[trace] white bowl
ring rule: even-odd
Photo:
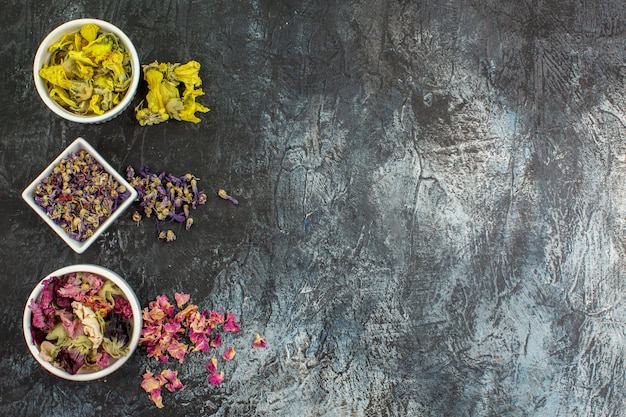
[[[24,309],[23,320],[23,326],[24,336],[28,347],[33,356],[40,365],[53,374],[64,379],[75,381],[90,381],[107,376],[119,369],[132,355],[138,346],[142,325],[141,307],[135,293],[125,280],[117,274],[101,266],[85,264],[79,264],[62,268],[53,272],[40,281],[31,293]],[[31,300],[37,300],[43,288],[43,282],[47,279],[57,276],[62,276],[75,272],[88,272],[96,274],[116,284],[122,291],[129,302],[133,313],[131,324],[132,329],[128,344],[129,354],[118,359],[112,359],[108,367],[95,371],[81,371],[75,374],[71,374],[62,369],[56,367],[40,356],[39,348],[33,340],[31,330],[32,312],[29,306]]]
[[[107,228],[111,226],[118,217],[134,202],[137,197],[137,192],[132,185],[127,182],[125,178],[121,175],[84,139],[79,137],[66,148],[22,193],[22,197],[49,226],[77,253],[83,253]],[[99,162],[107,173],[115,178],[119,184],[124,186],[130,194],[129,197],[122,201],[117,208],[95,231],[87,240],[80,241],[70,236],[62,227],[55,223],[36,202],[34,196],[35,188],[42,180],[50,175],[56,165],[70,154],[82,149],[85,150]]]
[[[96,19],[79,19],[63,23],[47,35],[41,43],[35,55],[33,71],[35,86],[39,95],[48,108],[61,117],[77,123],[101,123],[115,118],[129,106],[135,95],[141,76],[141,70],[139,58],[136,49],[127,35],[111,23]],[[101,115],[78,115],[62,107],[53,99],[49,96],[47,82],[39,76],[39,71],[50,59],[49,47],[60,39],[65,34],[78,32],[82,27],[89,23],[97,24],[104,33],[114,33],[122,42],[131,56],[132,81],[124,97],[117,106]]]

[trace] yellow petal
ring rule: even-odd
[[[122,53],[118,51],[112,51],[108,54],[107,54],[101,65],[106,68],[113,72],[115,78],[120,78],[125,75],[125,71],[122,64],[124,59],[124,57]]]
[[[85,25],[80,29],[80,33],[84,39],[85,38],[88,42],[91,42],[95,40],[100,29],[98,26],[92,23],[90,23]]]
[[[74,40],[74,34],[66,34],[62,36],[60,40],[50,46],[48,50],[49,52],[53,52],[59,50],[66,49],[68,46],[73,44]]]
[[[72,73],[72,74],[76,76],[75,78],[79,79],[80,80],[88,80],[92,78],[94,74],[94,69],[93,67],[89,65],[85,65],[77,62]]]
[[[45,67],[40,70],[39,73],[40,76],[54,86],[58,86],[62,88],[68,89],[71,87],[71,83],[68,79],[64,68],[60,65],[55,65],[53,66]]]
[[[76,107],[76,102],[71,99],[67,93],[67,91],[61,88],[57,87],[52,87],[49,92],[49,96],[61,105],[65,107]]]
[[[147,68],[144,73],[144,78],[148,84],[149,89],[155,89],[159,87],[161,82],[163,79],[163,73],[157,69],[151,68]]]
[[[102,76],[104,75],[101,75],[94,77],[94,86],[98,87],[112,91],[114,87],[113,81],[110,77]]]
[[[112,44],[108,42],[104,43],[97,40],[90,43],[81,50],[94,61],[93,62],[99,63],[103,61],[112,50]]]
[[[180,82],[184,83],[187,88],[198,86],[202,84],[199,74],[200,64],[196,61],[191,61],[187,63],[179,66],[174,69],[174,73],[176,77]]]
[[[98,65],[90,59],[85,53],[84,51],[69,51],[68,53],[68,57],[75,61],[73,62],[79,63],[85,65],[89,65],[95,67]]]
[[[83,37],[79,34],[81,33],[76,33],[74,34],[73,45],[73,49],[76,51],[81,51],[83,46]]]
[[[99,115],[104,114],[104,110],[100,108],[100,102],[101,98],[99,94],[95,94],[91,97],[90,104],[90,108],[94,113]]]

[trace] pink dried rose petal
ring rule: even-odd
[[[233,346],[229,346],[226,351],[222,354],[222,358],[227,361],[228,361],[232,360],[235,356],[236,352]]]
[[[197,312],[198,308],[195,304],[190,304],[183,310],[179,311],[176,315],[176,320],[182,322],[186,319],[191,315]]]
[[[188,345],[181,343],[177,341],[172,341],[168,347],[167,351],[172,357],[176,359],[182,364],[184,356],[187,353]]]
[[[144,391],[148,392],[150,400],[159,408],[163,408],[162,398],[161,393],[161,387],[163,383],[160,375],[154,375],[151,371],[146,371],[143,376],[141,387]]]
[[[109,353],[105,351],[106,352],[100,353],[98,353],[96,362],[100,367],[105,368],[109,366],[109,363],[110,357]]]
[[[239,326],[236,322],[236,318],[234,314],[229,312],[227,314],[225,322],[223,326],[223,330],[227,332],[237,332],[241,331]]]
[[[198,333],[190,331],[189,337],[194,345],[192,349],[193,352],[199,351],[204,352],[208,352],[211,346],[208,338],[205,333]]]
[[[158,407],[156,408],[163,408],[164,406],[162,401],[161,388],[157,388],[149,392],[149,397],[153,403]]]
[[[214,386],[217,386],[223,382],[224,378],[224,372],[221,372],[213,374],[208,378],[210,383]]]
[[[209,312],[209,316],[208,320],[212,328],[215,328],[220,325],[224,323],[225,320],[224,315],[216,311],[211,311]]]
[[[146,371],[143,376],[143,381],[142,379],[141,388],[145,390],[143,391],[149,392],[153,389],[160,387],[161,385],[160,381],[156,378],[155,378],[153,373],[151,371],[147,370]]]
[[[170,392],[174,392],[176,389],[180,389],[184,388],[183,384],[178,377],[178,371],[173,371],[168,369],[164,369],[161,374],[168,382],[164,385]]]
[[[252,343],[252,348],[256,349],[259,348],[265,348],[266,346],[266,342],[264,338],[257,333],[255,337],[255,339]]]
[[[167,316],[172,317],[174,316],[175,308],[169,301],[169,299],[165,294],[157,296],[155,301],[150,303],[149,306],[154,309],[158,309],[163,311]]]
[[[176,303],[178,308],[182,310],[182,307],[188,302],[190,298],[190,294],[179,293],[175,293],[174,296]]]
[[[212,348],[216,348],[222,345],[222,335],[217,330],[229,332],[240,332],[240,327],[234,314],[208,310],[200,311],[197,305],[189,304],[190,295],[182,293],[174,293],[176,305],[172,305],[166,295],[157,296],[142,312],[143,324],[140,340],[140,344],[147,352],[149,357],[153,357],[165,363],[171,357],[182,363],[186,354],[199,351],[207,352]],[[173,392],[184,387],[182,383],[177,377],[178,371],[164,370],[159,376],[147,372],[141,387],[150,392],[151,400],[160,408],[163,407],[161,393],[163,387]],[[205,367],[210,374],[208,380],[214,387],[224,382],[224,372],[218,372],[218,362],[214,356]],[[229,346],[220,357],[224,360],[229,361],[235,357],[236,352],[233,346]],[[187,345],[184,340],[191,342]]]
[[[211,328],[209,324],[204,315],[196,311],[188,315],[186,319],[186,323],[188,328],[193,331],[199,333],[206,333],[210,332]]]
[[[214,374],[217,372],[217,359],[213,357],[210,360],[205,367],[205,368],[209,373]]]
[[[166,312],[158,307],[151,307],[149,308],[147,307],[142,310],[142,316],[143,320],[150,324],[154,324],[159,323],[166,318]]]
[[[220,333],[216,333],[212,339],[211,338],[210,345],[212,347],[217,347],[221,346],[222,342],[221,335]]]

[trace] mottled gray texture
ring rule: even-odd
[[[1,274],[0,416],[110,415],[331,416],[626,416],[624,353],[626,217],[626,130],[625,83],[626,7],[623,1],[345,1],[222,1],[48,2],[0,0],[2,26],[0,181]],[[98,263],[127,277],[144,306],[158,294],[184,291],[203,308],[225,307],[241,317],[242,333],[228,339],[239,351],[219,389],[209,386],[204,366],[210,355],[192,355],[182,365],[170,364],[188,387],[174,394],[164,393],[165,409],[156,410],[138,386],[144,369],[163,369],[139,351],[121,371],[103,381],[79,384],[61,381],[45,373],[29,355],[22,338],[21,311],[35,282],[55,268],[78,262]],[[31,62],[39,41],[57,24],[78,17],[99,17],[122,27],[134,41],[142,62],[199,60],[206,94],[200,101],[212,108],[199,125],[172,122],[154,127],[138,127],[131,111],[104,125],[81,126],[59,120],[46,110],[33,89]],[[20,192],[61,149],[77,136],[84,136],[116,167],[151,165],[156,170],[196,174],[211,197],[195,214],[194,227],[170,245],[158,242],[150,222],[136,227],[127,215],[82,256],[72,253],[21,200]],[[267,337],[268,349],[253,351],[249,346],[257,332]],[[241,201],[237,207],[213,195],[224,187]]]

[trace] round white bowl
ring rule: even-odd
[[[78,123],[90,124],[101,123],[113,119],[125,110],[133,100],[141,78],[141,69],[138,54],[132,42],[124,32],[112,24],[103,20],[85,18],[69,21],[59,26],[47,35],[41,43],[35,55],[33,70],[34,83],[39,96],[49,109],[62,118]],[[60,39],[64,34],[77,32],[85,25],[91,23],[96,24],[103,32],[116,34],[131,56],[132,81],[123,99],[117,106],[101,115],[78,115],[64,108],[49,96],[47,82],[39,76],[39,71],[50,59],[49,47]]]
[[[111,374],[120,368],[132,355],[138,346],[142,325],[142,313],[139,301],[131,287],[124,279],[114,272],[101,266],[86,264],[78,264],[65,267],[52,272],[40,281],[31,293],[25,307],[23,317],[23,326],[24,336],[28,347],[34,358],[40,365],[51,373],[57,376],[68,380],[77,381],[89,381],[99,379]],[[29,306],[31,300],[37,300],[43,288],[42,282],[51,277],[65,275],[74,272],[91,272],[115,283],[123,292],[130,304],[133,312],[131,337],[128,344],[129,348],[129,353],[125,356],[118,359],[111,359],[110,365],[106,368],[97,371],[71,374],[54,366],[49,362],[41,358],[38,345],[33,341],[31,333],[32,312]]]

